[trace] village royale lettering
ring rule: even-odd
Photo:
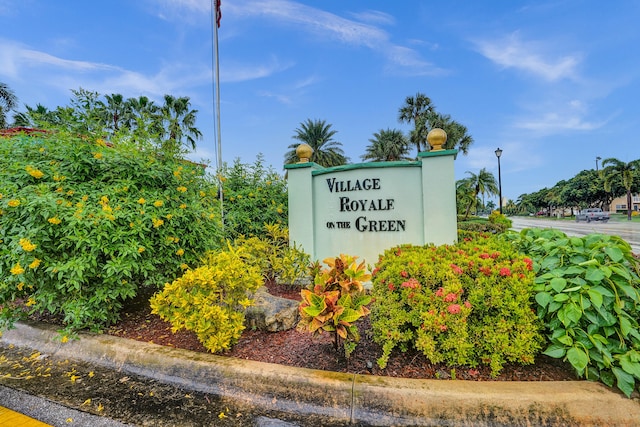
[[[345,181],[337,181],[336,178],[330,178],[326,180],[330,192],[347,192],[351,191],[372,190],[380,190],[380,178],[368,178],[361,180],[357,180],[353,181],[349,180]]]
[[[406,220],[390,219],[369,219],[365,216],[358,216],[353,224],[349,221],[330,221],[325,224],[328,229],[354,229],[360,232],[401,232],[406,231]],[[338,199],[339,203],[339,212],[367,212],[390,211],[395,209],[395,199],[390,198],[366,199],[357,199],[341,195]],[[351,180],[336,180],[336,178],[328,178],[326,181],[330,193],[337,193],[359,191],[381,190],[380,178],[370,178]]]

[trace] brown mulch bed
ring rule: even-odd
[[[237,344],[230,350],[221,355],[225,356],[291,366],[350,373],[382,375],[405,378],[446,379],[484,380],[507,381],[566,381],[578,379],[569,365],[559,360],[540,355],[532,365],[524,365],[512,364],[505,366],[498,377],[492,379],[489,367],[480,367],[473,369],[465,367],[453,367],[430,363],[420,352],[410,351],[403,353],[398,352],[391,357],[385,369],[380,369],[376,362],[382,353],[380,346],[374,342],[371,336],[370,322],[366,318],[360,326],[361,340],[348,360],[334,350],[332,338],[328,333],[318,338],[294,329],[282,332],[268,332],[253,330],[245,330]],[[184,331],[172,333],[170,324],[151,314],[148,302],[148,295],[142,295],[128,304],[121,316],[122,320],[107,330],[108,334],[131,339],[200,352],[207,351],[192,332]],[[284,286],[267,283],[270,293],[282,297],[299,300],[299,290]]]

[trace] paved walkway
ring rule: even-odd
[[[402,425],[425,426],[445,425],[450,426],[640,426],[640,404],[637,399],[628,399],[602,384],[584,381],[548,382],[526,382],[418,380],[319,371],[237,359],[164,347],[105,335],[82,335],[80,340],[61,344],[56,338],[55,327],[23,323],[2,335],[1,343],[34,349],[55,357],[79,359],[89,363],[143,376],[199,392],[222,396],[256,411],[297,414],[297,419],[312,420],[314,425],[398,426]],[[306,423],[297,423],[292,425],[313,425]]]

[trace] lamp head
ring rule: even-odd
[[[498,159],[499,157],[500,159],[503,150],[502,150],[499,148],[498,147],[495,151],[495,153]]]

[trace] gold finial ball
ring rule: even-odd
[[[299,159],[299,163],[304,163],[309,162],[314,150],[313,150],[311,146],[305,143],[301,143],[296,149],[296,154]]]
[[[442,146],[444,145],[447,139],[447,133],[442,129],[438,128],[434,128],[429,132],[427,136],[427,140],[431,147],[432,147],[432,151],[443,150]]]

